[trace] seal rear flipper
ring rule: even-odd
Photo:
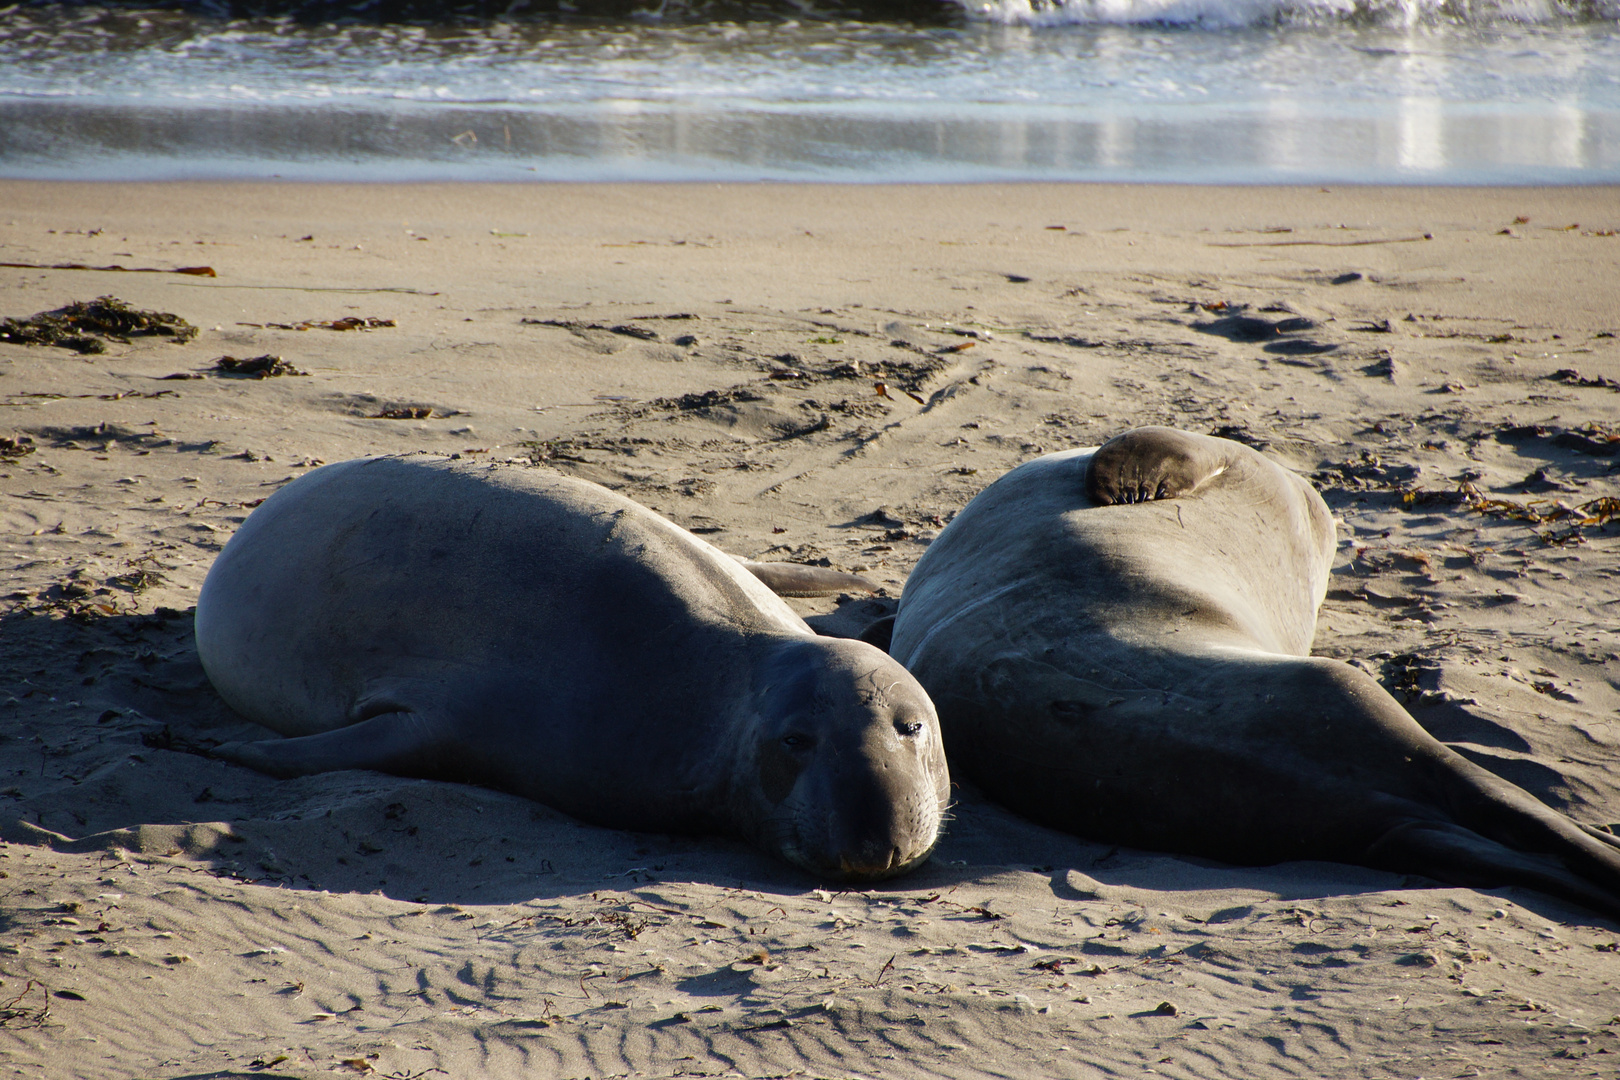
[[[1126,504],[1185,497],[1230,468],[1237,444],[1164,427],[1145,427],[1128,431],[1104,443],[1090,459],[1086,479],[1087,495],[1099,505]]]
[[[1613,847],[1620,848],[1620,836],[1592,825],[1580,824],[1580,829],[1593,838]]]
[[[228,743],[215,748],[212,755],[274,776],[286,778],[347,769],[367,769],[405,776],[432,777],[442,773],[456,743],[447,725],[414,712],[398,711],[383,713],[344,727],[312,735],[247,743]]]
[[[1417,820],[1404,822],[1389,830],[1367,850],[1364,861],[1368,865],[1397,872],[1419,874],[1450,884],[1474,888],[1489,888],[1507,885],[1524,886],[1581,905],[1611,918],[1620,919],[1620,896],[1566,867],[1561,857],[1520,852],[1451,822]]]
[[[880,586],[860,575],[841,572],[824,567],[788,562],[761,562],[737,560],[752,574],[778,596],[795,597],[815,597],[847,592],[875,593]]]
[[[1440,782],[1452,820],[1483,836],[1524,854],[1548,856],[1606,898],[1606,903],[1591,905],[1615,917],[1620,917],[1620,839],[1605,831],[1574,821],[1508,781],[1448,749],[1436,760],[1441,769],[1431,775]]]
[[[875,620],[859,633],[858,639],[874,646],[887,653],[891,649],[894,625],[896,620],[896,615],[889,615]]]

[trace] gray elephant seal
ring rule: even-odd
[[[1241,444],[1162,428],[1128,431],[1100,448],[1049,454],[1011,471],[980,494],[942,531],[909,576],[893,627],[891,652],[916,675],[938,708],[951,762],[998,800],[1039,822],[1094,839],[1258,865],[1293,859],[1329,859],[1418,874],[1467,886],[1525,884],[1613,916],[1620,915],[1620,839],[1572,821],[1430,737],[1376,681],[1345,663],[1308,655],[1334,552],[1334,522],[1320,497],[1305,481]]]
[[[643,507],[595,485],[546,472],[410,457],[354,460],[318,469],[280,490],[256,509],[219,555],[202,588],[196,616],[196,643],[208,677],[233,710],[290,738],[220,747],[219,755],[281,777],[352,768],[476,782],[524,795],[595,823],[628,829],[737,835],[818,875],[866,880],[901,873],[927,858],[938,836],[949,787],[936,714],[917,682],[893,659],[864,643],[820,638],[738,562]]]

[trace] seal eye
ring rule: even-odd
[[[915,737],[921,733],[924,725],[921,721],[907,718],[896,718],[893,722],[895,730],[903,737]]]
[[[803,751],[809,749],[814,743],[813,737],[799,733],[794,733],[784,736],[781,740],[782,745],[791,751]]]

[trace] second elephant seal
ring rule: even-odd
[[[1241,444],[1161,427],[1126,432],[1102,447],[1043,455],[999,479],[965,507],[928,548],[906,584],[893,628],[891,652],[916,675],[938,707],[951,762],[997,800],[1039,822],[1097,840],[1261,865],[1291,859],[1327,859],[1368,865],[1471,886],[1521,884],[1620,916],[1620,838],[1577,823],[1435,740],[1373,679],[1348,663],[1308,655],[1334,552],[1334,523],[1322,499],[1303,479]]]
[[[473,464],[419,456],[354,460],[320,468],[280,490],[254,511],[218,557],[203,586],[196,615],[197,648],[210,680],[235,711],[289,738],[220,747],[220,755],[282,777],[353,768],[476,782],[527,796],[597,824],[637,830],[737,835],[819,876],[864,880],[901,873],[926,859],[936,843],[949,791],[936,714],[917,682],[885,653],[862,643],[820,637],[736,561],[654,513],[597,485],[534,469]]]

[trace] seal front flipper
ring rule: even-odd
[[[1104,443],[1091,458],[1086,477],[1087,495],[1101,506],[1185,497],[1227,470],[1232,463],[1231,442],[1163,427],[1145,427],[1128,431]]]
[[[440,776],[458,743],[449,725],[412,711],[386,712],[338,729],[307,736],[246,743],[228,743],[215,748],[212,755],[274,776],[286,778],[347,769],[367,769],[399,775],[425,777]]]

